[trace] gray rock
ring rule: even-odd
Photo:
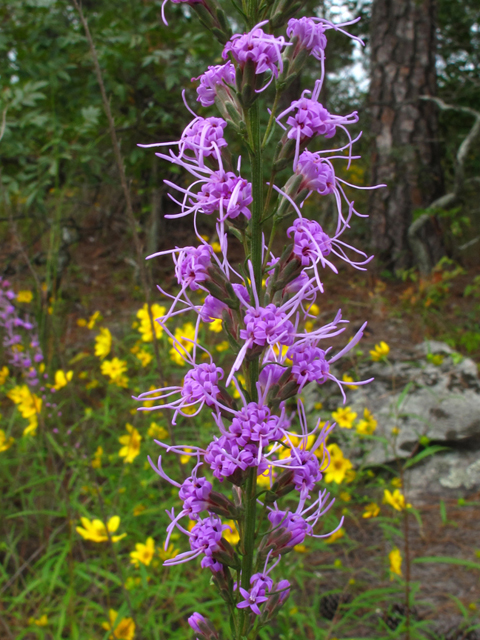
[[[451,444],[480,439],[480,383],[476,364],[469,358],[462,359],[445,343],[430,341],[416,347],[400,358],[389,357],[391,364],[370,362],[362,364],[359,369],[360,379],[375,378],[370,384],[348,391],[348,403],[361,417],[365,407],[371,411],[378,423],[375,440],[370,440],[371,446],[365,461],[371,464],[381,464],[399,457],[408,457],[422,438]],[[313,410],[315,402],[322,400],[327,411],[332,411],[342,404],[339,395],[322,396],[323,387],[311,386],[306,393],[306,407],[308,412]],[[427,360],[427,354],[445,356],[441,364],[435,364]],[[396,438],[391,434],[394,428],[400,430]]]
[[[455,497],[468,491],[480,489],[480,451],[450,451],[439,453],[426,459],[417,465],[407,470],[405,474],[405,483],[408,501],[421,502],[423,497],[427,502],[433,497],[443,498],[450,497]]]

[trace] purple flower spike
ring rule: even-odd
[[[206,619],[200,614],[196,612],[193,615],[188,618],[188,622],[190,626],[194,631],[203,635],[202,631],[201,630],[198,625],[201,623],[205,624],[206,623]]]
[[[216,150],[227,146],[227,143],[223,137],[224,130],[227,125],[226,121],[221,118],[214,117],[204,118],[197,117],[183,132],[181,142],[181,148],[194,151],[196,157],[206,157],[215,154]]]
[[[235,81],[235,67],[229,60],[223,65],[209,66],[207,71],[198,77],[196,78],[192,78],[192,81],[199,80],[200,84],[197,90],[198,97],[197,100],[205,107],[211,106],[215,103],[216,89],[217,85],[222,85],[225,83],[228,85],[234,85]]]
[[[263,346],[267,344],[272,345],[276,343],[280,343],[284,345],[291,345],[293,341],[294,328],[292,323],[288,319],[286,313],[278,310],[274,304],[270,304],[263,308],[254,309],[252,306],[245,314],[244,320],[246,328],[240,331],[240,335],[241,339],[247,341],[249,347],[254,345]]]
[[[179,250],[178,256],[174,257],[175,265],[175,273],[179,284],[184,288],[188,287],[193,291],[200,289],[200,283],[208,279],[207,269],[211,266],[211,259],[213,255],[213,250],[210,245],[201,245],[198,247],[187,247]]]

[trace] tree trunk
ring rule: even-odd
[[[387,267],[397,270],[412,266],[412,255],[408,242],[408,232],[414,210],[428,207],[442,192],[442,175],[438,139],[437,109],[433,103],[418,99],[423,95],[435,96],[436,92],[435,52],[436,48],[436,0],[374,0],[372,10],[371,39],[371,82],[369,100],[373,140],[372,183],[386,183],[388,188],[371,192],[370,209],[372,224],[372,245],[377,256]],[[432,263],[436,263],[443,253],[440,230],[433,219],[424,230],[424,238]]]

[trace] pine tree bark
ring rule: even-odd
[[[372,8],[371,37],[371,82],[369,100],[373,149],[371,162],[373,183],[386,183],[388,188],[371,192],[370,205],[372,244],[377,257],[388,267],[396,270],[410,267],[413,261],[407,235],[414,210],[428,207],[442,192],[443,184],[438,139],[437,107],[428,101],[420,101],[420,96],[436,94],[435,54],[436,50],[436,0],[374,0]],[[423,231],[425,242],[433,265],[443,255],[440,229],[433,219]]]

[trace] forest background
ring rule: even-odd
[[[189,222],[164,220],[177,207],[168,197],[163,179],[182,184],[184,177],[136,144],[179,139],[187,118],[181,90],[193,108],[196,97],[191,79],[200,75],[208,64],[219,64],[221,50],[186,6],[169,4],[169,27],[160,22],[160,1],[83,1],[82,6],[92,34],[121,151],[127,189],[122,186],[104,104],[85,32],[74,4],[61,0],[11,0],[0,7],[0,274],[13,284],[21,310],[37,320],[48,372],[59,393],[58,410],[25,436],[25,417],[8,396],[15,383],[14,371],[5,372],[1,361],[1,528],[0,637],[90,638],[113,637],[183,638],[188,633],[184,617],[206,589],[205,578],[187,569],[163,570],[160,561],[165,502],[169,497],[144,466],[147,453],[154,454],[152,423],[168,432],[167,420],[161,416],[139,427],[130,395],[159,385],[152,346],[141,330],[146,295],[157,305],[154,282],[170,287],[173,274],[168,260],[142,264],[140,256],[193,240]],[[368,122],[357,148],[363,157],[351,179],[357,185],[386,182],[388,189],[358,198],[359,207],[372,216],[355,227],[360,246],[377,254],[369,276],[345,274],[343,289],[330,293],[320,312],[342,307],[355,320],[371,313],[370,332],[353,368],[384,340],[393,357],[425,339],[443,341],[462,356],[480,359],[480,221],[478,204],[480,191],[480,10],[475,0],[318,2],[306,1],[303,15],[318,14],[334,21],[361,14],[355,33],[366,40],[366,51],[334,33],[328,42],[326,86],[320,99],[336,114],[358,110]],[[408,599],[421,592],[406,568],[396,573],[387,552],[406,544],[403,512],[395,508],[391,514],[378,516],[379,535],[373,539],[378,562],[368,579],[357,577],[363,540],[347,533],[333,545],[298,550],[290,568],[304,594],[264,637],[374,637],[431,633],[474,633],[478,592],[460,597],[455,586],[465,573],[454,576],[441,606],[451,607],[443,627],[428,627],[440,600],[429,600],[425,610]],[[376,505],[391,479],[386,470],[360,465],[355,483],[334,483],[339,508],[360,521],[367,491]],[[117,548],[109,538],[85,543],[75,531],[81,517],[100,518],[104,523],[117,514],[128,537]],[[466,515],[447,515],[448,501],[436,501],[434,527],[442,525],[447,539]],[[132,438],[127,425],[145,440],[131,460],[118,453],[118,438]],[[115,357],[125,363],[129,384],[117,384],[104,366]],[[129,557],[135,547],[153,536],[156,546],[148,563]],[[182,376],[165,337],[161,346],[165,374]],[[469,547],[460,569],[478,574],[478,544]],[[332,203],[318,197],[307,212],[322,221]],[[307,71],[289,90],[288,102],[312,83]],[[478,497],[461,495],[450,504],[475,511]],[[106,329],[113,337],[106,355],[98,355],[98,337]],[[201,230],[211,238],[215,228],[206,217]],[[204,602],[209,614],[216,603]],[[429,449],[425,441],[415,453]],[[126,203],[127,190],[134,220]]]

